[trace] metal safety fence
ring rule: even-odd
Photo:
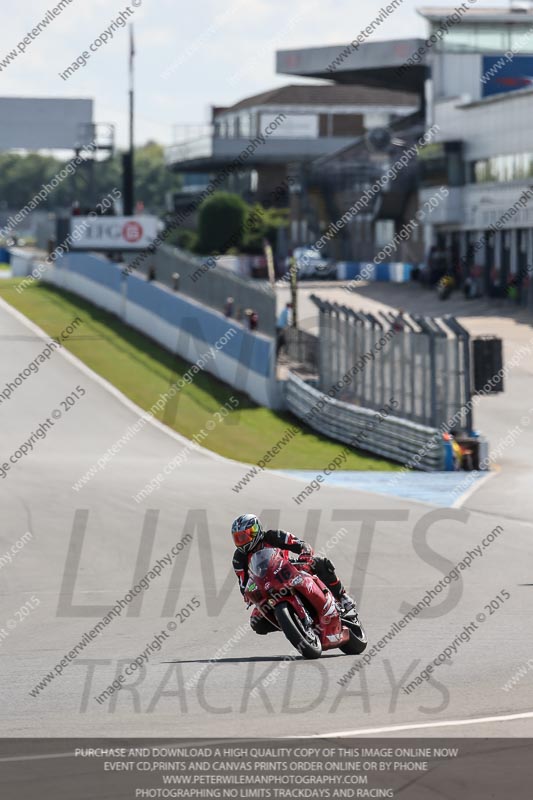
[[[318,365],[318,354],[319,350],[318,337],[298,328],[290,327],[285,331],[287,354],[290,361],[306,366],[313,371],[317,369]]]
[[[394,416],[435,428],[453,420],[453,429],[471,432],[473,428],[472,409],[468,402],[472,396],[469,333],[452,317],[433,318],[403,313],[366,313],[325,301],[313,295],[312,299],[319,309],[318,387],[325,393],[334,391],[335,398],[366,408],[379,409],[392,396],[396,402]]]

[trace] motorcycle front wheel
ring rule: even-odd
[[[314,631],[306,630],[299,617],[290,603],[280,603],[275,607],[274,611],[278,624],[288,640],[301,654],[305,659],[315,659],[319,658],[322,652],[322,646],[319,638]]]

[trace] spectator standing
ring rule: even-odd
[[[229,318],[233,317],[234,311],[234,298],[230,296],[228,297],[227,297],[224,309],[224,315],[228,318]]]
[[[280,313],[277,319],[276,326],[276,353],[278,356],[282,347],[287,349],[287,344],[286,333],[291,324],[292,318],[292,303],[287,302],[285,306]]]
[[[403,308],[400,308],[397,315],[394,320],[392,325],[392,329],[394,333],[398,333],[403,331],[405,327],[404,313],[405,313]]]

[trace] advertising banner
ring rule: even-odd
[[[70,231],[72,238],[71,248],[77,250],[143,250],[157,237],[159,221],[157,217],[144,215],[131,217],[115,216],[106,216],[90,217],[76,216],[71,219]]]
[[[533,86],[533,56],[515,56],[511,58],[504,56],[484,56],[482,60],[482,96],[485,97],[497,94],[510,92]]]

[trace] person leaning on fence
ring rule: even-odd
[[[233,317],[234,311],[234,298],[230,296],[226,298],[226,302],[224,308],[224,313],[225,317],[229,318]]]
[[[392,324],[392,329],[394,333],[398,333],[403,331],[405,327],[404,313],[405,313],[403,308],[400,308],[397,315],[394,320]]]
[[[292,318],[292,303],[288,302],[278,316],[276,324],[276,353],[278,356],[282,347],[287,349],[287,342],[286,333],[291,324]]]
[[[247,308],[244,312],[245,316],[248,321],[249,330],[253,331],[257,330],[258,326],[259,317],[257,311],[250,308]]]

